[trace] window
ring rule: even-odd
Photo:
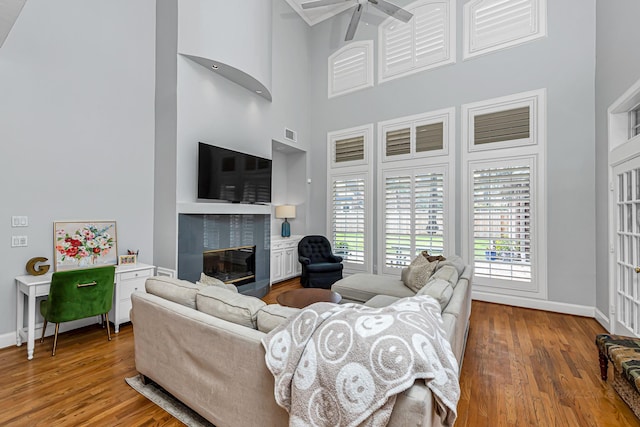
[[[383,162],[398,161],[416,158],[448,155],[449,141],[453,141],[453,119],[456,111],[452,108],[381,122],[378,125],[378,133],[382,136],[380,156]]]
[[[334,177],[331,184],[332,230],[331,236],[334,253],[343,257],[345,263],[364,266],[365,258],[365,235],[366,231],[365,212],[366,177],[354,175]]]
[[[328,59],[328,97],[330,98],[373,86],[373,41],[365,41],[363,42],[354,42],[345,46],[333,54]]]
[[[478,295],[484,293],[545,298],[547,294],[546,275],[546,223],[544,171],[545,167],[546,126],[545,122],[546,90],[537,90],[469,104],[462,106],[464,150],[462,159],[464,180],[462,197],[465,202],[463,209],[463,233],[462,240],[466,245],[464,255],[474,263],[474,288]]]
[[[327,232],[335,253],[342,256],[345,272],[371,272],[370,240],[372,235],[371,186],[373,172],[370,159],[372,155],[370,147],[373,133],[373,124],[328,133],[327,137],[329,162],[328,201]]]
[[[468,151],[490,150],[536,144],[537,142],[538,111],[539,93],[534,91],[514,97],[505,97],[496,99],[489,103],[483,102],[465,105],[469,120],[465,123],[467,128]]]
[[[463,55],[465,59],[475,56],[514,46],[539,38],[546,36],[546,0],[473,0],[464,5],[464,48]]]
[[[532,174],[531,165],[524,160],[511,163],[501,162],[495,165],[478,163],[473,165],[472,171],[473,205],[473,261],[475,265],[475,276],[501,280],[527,282],[532,282],[531,265],[531,182]]]
[[[636,107],[631,111],[630,112],[630,138],[632,138],[640,134],[640,105]]]
[[[434,255],[455,253],[453,228],[448,226],[455,221],[454,197],[451,189],[455,188],[454,171],[455,107],[399,118],[378,123],[379,153],[379,174],[378,185],[381,195],[378,201],[378,246],[381,250],[378,259],[378,272],[398,276],[400,268],[407,266],[423,249]]]
[[[384,257],[383,272],[397,274],[397,268],[406,267],[422,250],[428,250],[430,254],[436,255],[445,254],[445,228],[446,206],[445,183],[447,182],[446,167],[441,167],[385,171],[383,180],[384,186],[384,205],[383,209],[384,227],[383,237],[384,241]]]
[[[391,17],[385,20],[379,27],[379,82],[382,82],[432,68],[455,62],[455,0],[421,0],[404,8],[415,15],[408,23],[403,23]]]

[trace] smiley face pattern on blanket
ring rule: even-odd
[[[416,379],[424,379],[435,397],[438,412],[445,425],[453,425],[460,392],[458,380],[458,365],[442,327],[441,308],[436,300],[426,295],[402,299],[386,307],[371,308],[356,304],[344,304],[316,303],[306,308],[269,333],[262,341],[266,351],[266,362],[275,379],[275,396],[277,403],[290,413],[290,426],[382,426],[388,423],[397,394],[412,386]]]

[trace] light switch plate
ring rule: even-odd
[[[12,216],[12,227],[27,227],[28,225],[28,217],[26,216]]]
[[[13,247],[27,247],[28,245],[28,240],[27,236],[12,236],[12,240],[11,245]]]

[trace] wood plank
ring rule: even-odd
[[[468,341],[461,376],[461,390],[456,427],[509,426],[639,426],[640,422],[608,383],[600,381],[598,357],[594,341],[595,335],[605,331],[594,319],[525,309],[474,301]],[[26,346],[0,349],[0,425],[13,426],[50,425],[63,426],[91,425],[96,426],[181,426],[178,421],[129,387],[123,379],[136,375],[132,325],[124,324],[111,342],[107,341],[105,330],[95,325],[61,334],[56,356],[51,356],[52,337],[46,338],[43,344],[37,342],[33,361],[26,360]],[[276,284],[263,300],[274,304],[278,294],[287,290],[301,288],[298,278]]]

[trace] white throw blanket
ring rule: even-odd
[[[383,426],[388,423],[397,394],[411,387],[416,379],[424,378],[437,403],[437,410],[445,425],[453,425],[456,417],[456,408],[460,393],[458,378],[458,364],[442,329],[441,308],[436,300],[428,296],[416,296],[402,299],[384,308],[370,308],[357,304],[344,304],[316,303],[303,310],[269,333],[262,341],[266,351],[266,363],[275,378],[275,397],[278,404],[290,413],[290,426]]]

